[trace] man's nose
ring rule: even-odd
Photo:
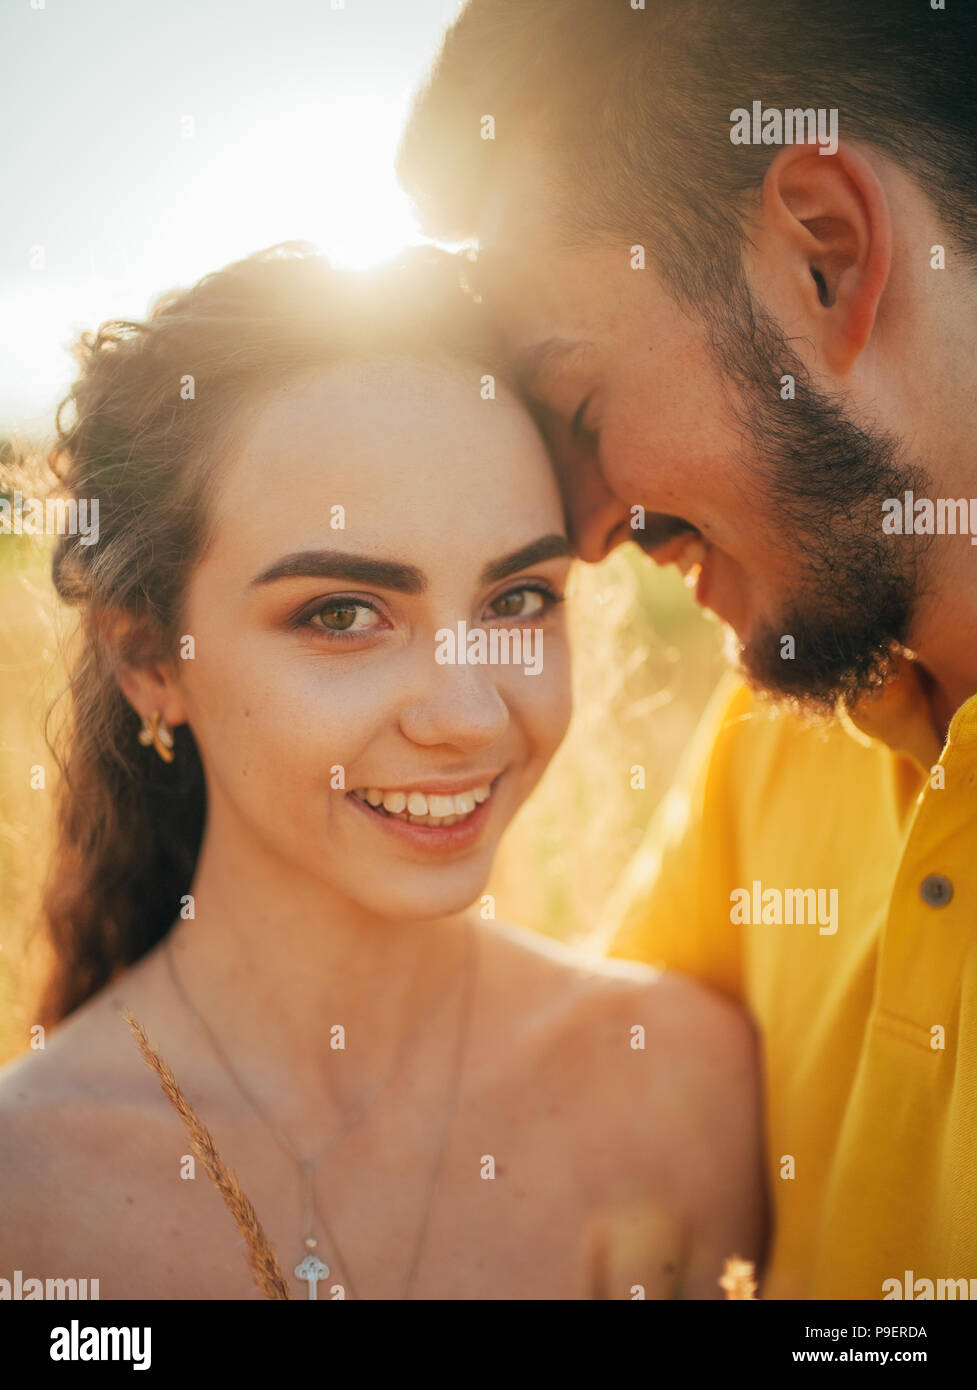
[[[591,452],[589,458],[582,451],[565,461],[560,471],[562,492],[569,538],[577,556],[587,563],[597,563],[630,535],[621,523],[626,523],[630,515],[628,507],[610,491]]]

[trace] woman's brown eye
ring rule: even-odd
[[[340,597],[321,604],[302,621],[301,626],[327,636],[364,636],[383,630],[384,623],[377,609],[367,601]]]
[[[489,605],[495,617],[524,619],[533,616],[542,616],[551,605],[557,601],[554,596],[542,592],[531,586],[520,586],[501,595]]]
[[[321,620],[322,625],[334,630],[346,630],[353,625],[360,605],[351,603],[347,604],[335,604],[319,610],[316,616]]]
[[[494,601],[492,607],[498,616],[518,616],[525,605],[525,591],[515,591],[509,594],[504,595]]]

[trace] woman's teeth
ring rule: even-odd
[[[487,800],[491,793],[490,785],[481,785],[453,795],[425,794],[418,791],[393,791],[385,792],[378,788],[354,789],[352,794],[375,809],[407,822],[435,827],[452,825],[470,815],[479,804]]]

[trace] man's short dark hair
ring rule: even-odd
[[[870,143],[917,179],[937,210],[951,243],[977,266],[977,79],[977,4],[972,0],[947,0],[947,10],[933,10],[927,0],[645,0],[645,9],[633,9],[627,0],[470,0],[447,37],[430,81],[417,100],[400,152],[398,171],[429,233],[447,241],[474,240],[483,205],[516,142],[535,137],[553,178],[541,193],[564,247],[617,242],[644,243],[676,296],[696,304],[722,294],[740,266],[744,220],[776,148],[730,142],[730,112],[740,107],[837,109],[839,135]],[[495,139],[482,139],[480,121],[488,114],[495,119]]]

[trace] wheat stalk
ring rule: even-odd
[[[184,1124],[193,1150],[223,1199],[246,1243],[246,1259],[256,1285],[267,1298],[288,1300],[291,1296],[271,1246],[261,1226],[253,1205],[244,1193],[235,1174],[222,1160],[212,1137],[195,1113],[167,1064],[151,1045],[144,1030],[127,1009],[123,1016],[133,1033],[143,1058],[157,1076],[164,1094],[176,1110]]]

